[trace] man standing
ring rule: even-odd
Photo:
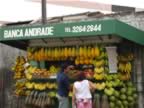
[[[59,107],[57,108],[69,108],[69,101],[68,96],[70,88],[69,83],[69,79],[67,75],[68,72],[74,68],[74,66],[72,65],[64,64],[62,67],[61,71],[59,72],[57,76],[58,90],[58,95],[57,95],[59,102]]]

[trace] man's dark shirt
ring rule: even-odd
[[[69,92],[69,79],[67,75],[63,72],[59,72],[57,76],[58,90],[58,94],[61,96],[67,97]]]

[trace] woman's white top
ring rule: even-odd
[[[75,91],[75,95],[76,99],[88,99],[92,98],[90,90],[89,81],[88,80],[84,80],[82,81],[77,81],[74,83],[74,87],[76,90]]]

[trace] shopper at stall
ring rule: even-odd
[[[94,85],[92,82],[85,79],[85,74],[84,76],[83,72],[81,72],[78,77],[78,79],[75,83],[74,81],[73,91],[72,104],[77,106],[75,107],[78,108],[92,108],[92,98],[91,91],[92,89],[96,89],[95,83]]]
[[[61,71],[59,72],[57,76],[58,90],[57,96],[59,103],[59,107],[57,108],[69,108],[69,101],[68,96],[70,88],[69,81],[69,77],[68,79],[67,73],[75,67],[72,65],[64,64],[62,67]]]

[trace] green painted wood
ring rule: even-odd
[[[39,68],[39,62],[37,61],[31,61],[33,60],[29,61],[29,62],[31,66]]]
[[[46,69],[45,61],[40,61],[39,63],[40,65],[41,70],[42,69]]]

